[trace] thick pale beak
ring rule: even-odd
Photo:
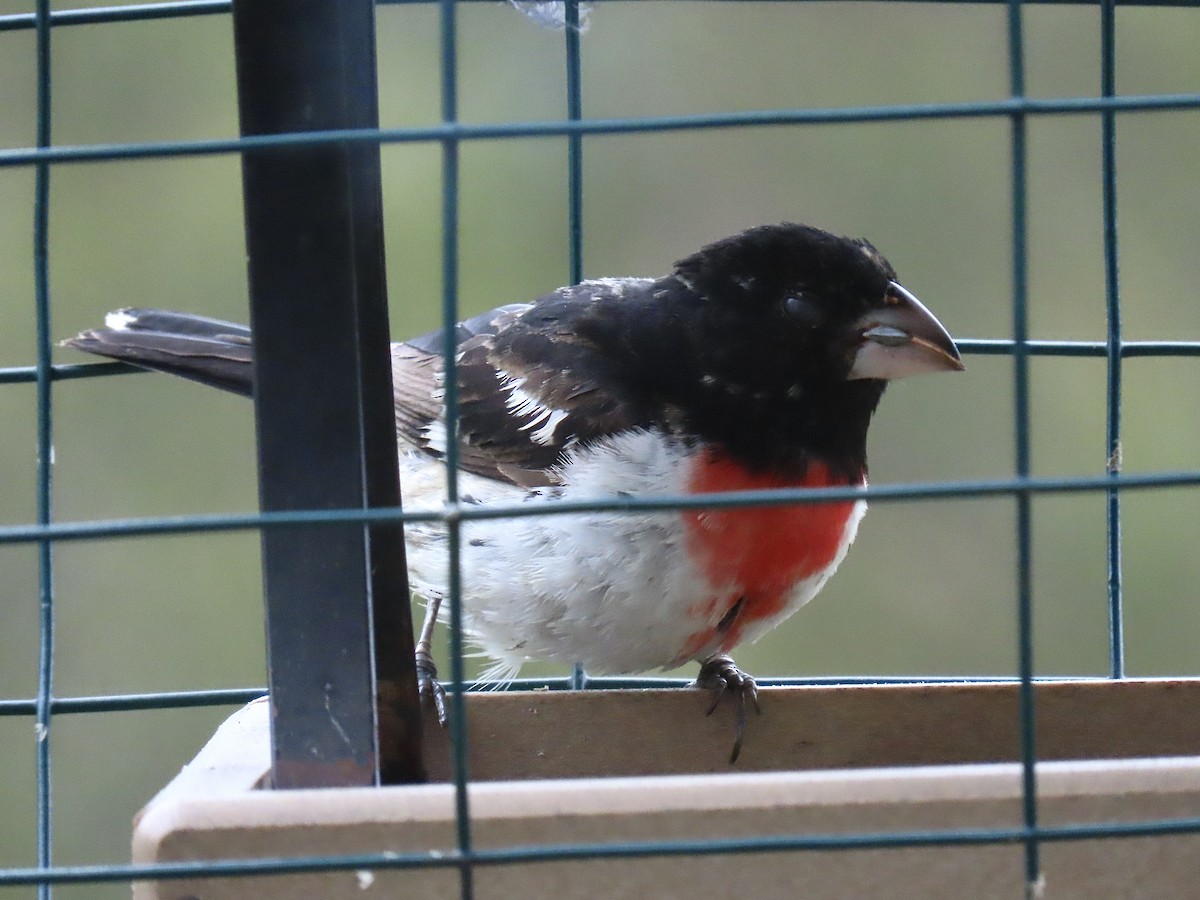
[[[927,372],[960,371],[965,368],[952,338],[941,324],[917,298],[896,282],[891,282],[885,294],[884,305],[859,319],[854,326],[861,342],[848,377],[852,379],[894,379]]]

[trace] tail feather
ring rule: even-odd
[[[206,317],[164,310],[144,309],[121,309],[106,315],[106,328],[86,331],[62,342],[63,346],[175,375],[249,397],[253,389],[251,332],[247,327]]]

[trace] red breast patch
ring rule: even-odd
[[[730,592],[714,597],[698,615],[710,616],[718,609],[729,610],[741,599],[742,605],[729,623],[723,623],[720,650],[725,651],[738,643],[744,623],[776,615],[784,609],[793,586],[832,565],[841,549],[847,523],[855,507],[854,500],[781,506],[690,510],[683,511],[688,553],[714,585],[731,586]],[[803,477],[785,477],[748,470],[720,453],[705,451],[695,456],[686,482],[689,494],[785,488],[847,486],[855,481],[834,477],[824,462],[811,461]],[[688,656],[716,638],[711,628],[689,640]]]

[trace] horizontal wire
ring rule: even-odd
[[[171,19],[204,15],[229,14],[232,8],[231,0],[175,0],[169,2],[55,11],[51,13],[51,25],[55,27]],[[1175,7],[1188,8],[1200,5],[1200,0],[1118,0],[1117,7]],[[35,17],[33,12],[0,16],[0,32],[34,29]],[[1100,0],[1024,0],[1029,5],[1053,5],[1098,6]],[[999,5],[1008,0],[923,0],[928,3],[953,3],[959,5]],[[435,3],[439,0],[377,0],[377,5],[418,5]],[[461,2],[494,3],[494,0],[457,0]],[[815,2],[815,0],[772,0],[772,2]],[[749,2],[749,0],[707,0],[707,2]]]
[[[1109,348],[1108,342],[1102,341],[1032,340],[1025,343],[1028,356],[1055,357],[1085,357],[1106,358]],[[1127,341],[1117,344],[1116,351],[1123,358],[1169,357],[1173,356],[1186,357],[1200,356],[1200,341]],[[954,341],[961,353],[975,355],[1011,355],[1015,352],[1016,342],[1008,339],[963,339]]]
[[[201,15],[228,14],[232,9],[231,0],[173,0],[173,2],[134,4],[126,6],[85,8],[70,10],[59,10],[50,12],[50,24],[55,27],[76,25],[99,24],[171,19]],[[35,28],[35,13],[0,15],[0,32],[25,30]]]
[[[425,143],[513,138],[555,137],[576,134],[613,134],[762,126],[853,123],[1030,115],[1082,114],[1109,111],[1116,113],[1200,108],[1200,93],[1105,97],[1039,98],[1022,97],[956,103],[763,110],[634,118],[626,117],[486,123],[449,122],[395,129],[344,129],[184,141],[15,148],[0,150],[0,168],[50,163],[94,162],[149,158],[226,154],[268,148],[339,143]]]
[[[51,379],[56,381],[144,372],[148,370],[129,364],[118,362],[98,362],[77,364],[55,365],[50,368]],[[36,367],[32,366],[0,368],[0,384],[31,383],[36,380]]]
[[[407,511],[397,508],[353,509],[318,509],[236,514],[206,514],[0,526],[0,545],[25,543],[204,532],[218,532],[301,525],[356,524],[484,520],[597,512],[673,511],[683,509],[717,509],[860,500],[879,502],[931,499],[967,499],[1020,494],[1050,494],[1200,486],[1200,470],[1135,474],[1059,477],[1040,477],[921,482],[861,487],[716,492],[698,495],[617,496],[589,501],[555,501],[484,505],[468,503],[448,504],[441,510]]]
[[[50,712],[54,715],[66,714],[189,708],[225,705],[242,705],[267,694],[266,687],[254,688],[242,688],[75,697],[56,697],[50,699]],[[9,716],[32,715],[35,710],[36,699],[2,699],[0,703],[0,717]]]
[[[51,711],[53,715],[161,710],[245,704],[268,695],[266,686],[261,687],[51,698]],[[755,677],[756,684],[760,687],[911,686],[916,685],[1016,685],[1021,682],[1015,676],[911,675],[824,675],[804,676]],[[463,691],[477,693],[533,691],[563,692],[577,689],[571,676],[519,678],[501,682],[479,681],[463,684]],[[694,685],[694,679],[659,676],[589,676],[583,684],[586,690],[641,690],[685,688]],[[0,699],[0,717],[27,716],[36,713],[36,699]],[[1108,684],[1115,680],[1110,676],[1035,676],[1032,683]],[[1137,682],[1180,682],[1178,677],[1138,678]],[[449,692],[452,682],[442,682]]]
[[[449,848],[416,853],[390,852],[285,858],[222,859],[148,864],[124,864],[13,868],[0,870],[0,886],[177,879],[199,877],[258,876],[310,872],[491,866],[596,859],[746,854],[767,852],[852,850],[939,846],[972,846],[1030,841],[1063,841],[1162,836],[1200,832],[1200,818],[1175,818],[1141,822],[1076,824],[1054,826],[877,832],[847,834],[771,835],[736,838],[556,845],[536,845],[474,850],[468,855]]]
[[[1200,357],[1200,341],[1125,341],[1118,346],[1117,352],[1124,358]],[[1086,357],[1105,358],[1108,351],[1108,344],[1102,341],[1035,340],[1025,343],[1030,356]],[[140,373],[149,371],[134,365],[118,362],[91,363],[56,365],[51,368],[52,380],[68,380],[82,378]],[[1016,345],[1015,341],[1004,339],[957,339],[956,344],[961,353],[968,355],[1013,355]],[[0,368],[0,384],[32,383],[36,381],[36,366]]]

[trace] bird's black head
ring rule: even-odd
[[[718,441],[751,465],[804,465],[813,456],[865,470],[865,436],[870,417],[889,379],[926,371],[962,369],[958,354],[950,336],[918,300],[897,283],[892,265],[866,241],[840,237],[809,226],[787,223],[754,228],[717,242],[678,262],[672,275],[657,282],[652,302],[626,321],[632,325],[646,387],[659,392],[664,417],[673,430]]]

